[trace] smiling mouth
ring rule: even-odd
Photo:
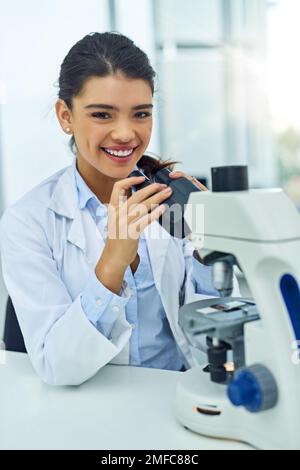
[[[102,147],[99,148],[110,157],[117,159],[126,159],[131,158],[133,154],[138,147],[138,146],[131,149],[121,151],[113,151],[109,149]]]

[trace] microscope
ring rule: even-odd
[[[212,192],[194,192],[190,194],[185,213],[185,219],[191,230],[191,239],[196,249],[205,249],[209,253],[204,259],[204,264],[211,265],[214,285],[220,296],[183,305],[179,312],[179,323],[189,343],[204,352],[204,362],[182,373],[176,390],[175,409],[176,418],[186,428],[206,436],[240,441],[261,449],[300,449],[300,362],[299,358],[300,338],[300,217],[294,205],[281,189],[269,189],[249,190],[247,168],[242,166],[212,168]],[[233,268],[236,264],[246,277],[253,299],[231,297],[232,290]],[[195,219],[193,208],[201,204],[204,208],[204,225]]]

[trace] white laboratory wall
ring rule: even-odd
[[[263,0],[190,0],[186,2],[179,0],[155,0],[155,12],[161,99],[160,108],[162,153],[165,157],[181,161],[186,171],[200,177],[205,177],[210,181],[210,167],[217,165],[245,164],[249,166],[251,186],[267,187],[278,184],[275,159],[272,150],[272,145],[266,83],[267,79],[265,55],[267,2]]]
[[[226,139],[224,121],[224,59],[218,51],[191,51],[177,54],[176,60],[165,58],[162,62],[160,68],[160,83],[164,94],[160,104],[163,134],[162,139],[165,144],[165,158],[181,162],[181,167],[191,174],[199,177],[208,175],[211,166],[223,165],[224,157],[224,149],[226,145]]]
[[[171,42],[175,40],[178,42],[217,44],[221,42],[223,36],[222,23],[222,15],[223,11],[222,6],[222,0],[189,0],[185,1],[181,0],[155,0],[157,15],[157,25],[158,41]]]
[[[0,120],[1,192],[4,199],[0,209],[12,204],[31,188],[53,173],[71,162],[71,154],[68,148],[68,138],[63,133],[58,125],[54,110],[58,90],[54,85],[58,78],[61,62],[73,44],[90,32],[109,30],[109,21],[106,0],[53,0],[49,1],[29,0],[24,1],[16,0],[5,1],[0,0],[0,73],[1,95]],[[0,279],[0,338],[2,333],[6,296],[5,289]]]

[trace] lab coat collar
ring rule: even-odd
[[[72,165],[66,168],[64,172],[60,175],[50,201],[48,208],[59,215],[73,220],[69,231],[67,239],[85,252],[86,250],[86,238],[84,230],[81,211],[79,205],[79,201],[75,175],[76,165],[76,159],[74,158]]]
[[[59,215],[66,217],[70,219],[74,219],[76,211],[78,207],[78,195],[75,178],[74,168],[75,168],[76,161],[75,158],[73,164],[66,168],[64,172],[60,176],[57,182],[50,201],[48,208],[52,210]]]
[[[78,194],[78,200],[80,209],[83,209],[88,203],[91,199],[96,198],[98,202],[98,200],[96,196],[91,190],[86,183],[78,171],[77,168],[74,169],[76,186]]]

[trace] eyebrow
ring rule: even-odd
[[[89,109],[93,108],[98,109],[100,108],[103,109],[119,111],[121,110],[115,106],[106,104],[90,104],[86,106],[85,105],[84,109]],[[133,107],[132,110],[136,110],[153,108],[153,104],[142,104]]]

